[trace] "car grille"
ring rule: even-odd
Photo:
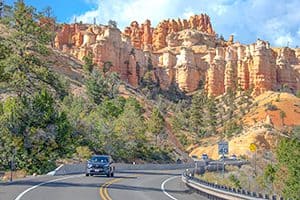
[[[93,165],[93,168],[98,169],[102,169],[104,167],[100,165]]]

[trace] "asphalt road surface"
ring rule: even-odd
[[[116,173],[114,178],[108,178],[104,176],[85,177],[84,175],[52,176],[46,176],[14,182],[10,184],[0,184],[0,200],[100,200],[128,200],[171,200],[182,200],[207,199],[194,192],[189,190],[181,180],[181,171],[171,170],[173,171],[129,171],[122,173]]]

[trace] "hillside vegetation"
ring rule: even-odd
[[[12,8],[6,7],[5,13],[1,19],[0,52],[0,83],[1,87],[0,124],[1,129],[0,142],[0,170],[4,170],[9,168],[8,162],[14,157],[16,169],[24,169],[30,173],[44,173],[54,169],[59,160],[87,159],[92,153],[103,154],[111,154],[117,162],[172,162],[171,154],[172,148],[167,145],[158,145],[155,135],[163,131],[163,121],[159,113],[154,109],[153,113],[149,119],[144,118],[144,110],[139,102],[133,97],[127,99],[119,95],[118,89],[120,82],[118,75],[108,71],[96,69],[91,61],[92,57],[87,57],[81,71],[81,77],[74,77],[70,70],[60,73],[71,66],[63,66],[64,62],[59,62],[51,59],[57,57],[62,61],[67,59],[51,49],[50,45],[54,35],[51,23],[42,25],[39,22],[46,17],[44,13],[38,13],[34,8],[27,6],[21,1],[17,1]],[[76,85],[81,89],[80,93],[73,92]],[[73,63],[70,58],[69,63]]]
[[[92,53],[85,56],[82,62],[52,47],[56,29],[61,25],[56,23],[49,9],[39,13],[32,7],[26,5],[20,0],[11,7],[5,5],[0,20],[0,130],[0,170],[10,170],[9,162],[13,159],[15,163],[15,169],[27,173],[35,173],[42,174],[52,170],[60,163],[85,161],[91,154],[109,154],[118,162],[135,162],[168,163],[180,159],[186,161],[185,152],[199,156],[205,152],[212,158],[218,159],[217,144],[221,139],[229,142],[229,153],[253,161],[253,153],[249,152],[249,145],[254,142],[257,146],[258,173],[253,173],[253,164],[248,171],[240,171],[232,178],[232,184],[238,185],[244,181],[238,179],[242,173],[255,178],[255,183],[265,191],[274,191],[287,197],[297,199],[300,190],[299,177],[299,147],[300,99],[292,94],[281,92],[266,92],[257,97],[252,97],[253,90],[241,91],[230,91],[217,97],[209,96],[205,89],[201,88],[191,94],[183,93],[175,83],[167,89],[162,89],[153,75],[155,66],[150,62],[139,86],[135,88],[121,81],[119,75],[111,70],[111,61],[107,60],[102,67],[94,64]]]

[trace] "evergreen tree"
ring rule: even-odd
[[[210,133],[210,134],[214,134],[216,133],[217,117],[217,115],[216,117],[218,111],[216,105],[215,100],[212,96],[207,102],[207,119],[206,117],[207,121],[208,129]]]
[[[85,55],[83,59],[84,63],[83,68],[84,72],[88,75],[90,75],[94,69],[95,65],[93,62],[93,55],[90,51],[86,57]]]
[[[142,114],[142,110],[140,105],[135,99],[131,98],[126,103],[124,109],[126,111],[121,114],[116,121],[115,130],[119,139],[117,143],[117,147],[119,156],[120,156],[128,160],[142,159],[145,155],[147,139],[145,135],[145,125]]]
[[[193,96],[190,111],[190,117],[192,128],[192,130],[199,134],[200,132],[201,134],[204,128],[205,130],[205,121],[204,108],[207,101],[207,98],[204,92],[199,92]]]
[[[155,135],[156,141],[156,146],[158,142],[158,138],[159,134],[161,134],[164,128],[164,119],[160,112],[158,108],[157,109],[156,107],[152,109],[152,112],[150,117],[148,121],[147,119],[147,130],[151,133]]]
[[[284,197],[287,199],[297,199],[299,198],[300,190],[300,182],[299,184],[300,176],[299,172],[300,170],[300,143],[298,139],[282,139],[277,149],[276,154],[279,163],[278,164],[278,172],[277,170],[275,181],[278,183],[282,183],[284,184],[283,191]],[[286,176],[282,176],[282,173],[286,174],[284,175]]]
[[[34,8],[26,6],[23,1],[17,1],[13,9],[13,19],[11,24],[14,29],[10,35],[4,38],[0,37],[0,55],[2,59],[0,61],[0,74],[2,85],[6,86],[6,90],[15,91],[19,96],[26,95],[31,95],[45,87],[49,89],[49,91],[55,91],[60,97],[64,97],[67,93],[66,86],[57,75],[50,70],[51,63],[50,63],[43,58],[50,53],[46,46],[50,41],[47,30],[46,30],[39,26],[37,22],[38,18]]]
[[[11,97],[4,102],[3,109],[3,114],[0,118],[0,126],[3,133],[0,138],[0,152],[2,152],[2,148],[8,148],[0,156],[2,161],[7,161],[6,159],[11,157],[12,152],[16,150],[16,162],[19,169],[25,169],[30,172],[44,173],[51,170],[55,167],[55,160],[60,157],[64,157],[73,152],[72,145],[77,140],[73,140],[72,135],[71,128],[63,112],[59,112],[55,102],[51,94],[45,90],[40,91],[42,92],[36,93],[30,97]]]

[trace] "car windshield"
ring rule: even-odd
[[[91,158],[91,162],[97,162],[104,163],[108,163],[108,158],[107,157],[97,156],[98,157],[93,157]]]

